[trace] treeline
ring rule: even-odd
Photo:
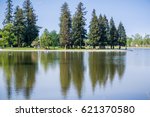
[[[39,28],[41,28],[36,25],[37,19],[37,17],[35,13],[34,14],[34,10],[30,0],[25,0],[23,4],[23,8],[22,8],[18,6],[14,9],[13,8],[12,0],[6,0],[7,6],[5,14],[5,18],[3,22],[4,27],[3,28],[0,32],[1,37],[2,39],[0,41],[0,46],[5,47],[20,47],[31,46],[32,41],[38,37],[39,33]]]
[[[125,29],[122,23],[120,21],[118,28],[116,28],[113,18],[110,19],[110,23],[108,20],[106,16],[102,16],[101,13],[99,17],[97,17],[95,9],[93,9],[92,16],[89,27],[89,32],[87,35],[87,31],[85,28],[86,24],[86,20],[85,16],[87,12],[85,9],[86,9],[83,4],[83,3],[80,2],[77,7],[76,10],[76,11],[72,18],[71,15],[68,4],[66,2],[62,5],[61,9],[60,24],[60,46],[67,48],[81,48],[84,46],[91,46],[94,48],[98,46],[100,48],[105,48],[106,46],[110,46],[113,50],[115,46],[119,46],[119,49],[121,49],[121,46],[126,46],[126,34]]]
[[[60,29],[59,34],[56,33],[56,31],[53,31],[49,32],[46,28],[43,33],[39,38],[39,31],[40,27],[36,25],[37,20],[37,16],[34,12],[34,10],[30,0],[25,0],[23,4],[23,9],[18,6],[17,6],[14,13],[13,14],[13,9],[12,0],[7,0],[7,6],[5,15],[5,19],[3,23],[4,27],[0,32],[1,39],[0,40],[0,46],[5,47],[24,47],[31,46],[45,48],[49,48],[52,46],[54,47],[59,46],[63,48],[82,48],[86,47],[99,48],[104,48],[109,47],[113,49],[117,46],[118,46],[120,50],[122,46],[126,46],[126,32],[124,27],[122,23],[120,22],[118,27],[117,28],[114,21],[112,17],[109,22],[106,16],[107,15],[101,15],[100,13],[99,18],[96,14],[96,10],[94,8],[93,10],[88,32],[87,34],[87,29],[85,28],[86,24],[86,20],[85,16],[87,13],[86,9],[83,4],[84,3],[79,3],[73,16],[71,15],[68,4],[66,2],[62,5],[61,9],[60,20],[60,25],[59,23]]]
[[[148,34],[144,35],[146,36],[141,36],[141,35],[137,33],[138,34],[132,35],[132,36],[127,38],[127,46],[130,47],[150,47],[150,35]]]

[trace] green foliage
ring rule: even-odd
[[[140,34],[136,33],[138,34],[132,35],[132,37],[128,37],[127,40],[127,46],[130,47],[150,47],[150,35],[146,34],[143,38]]]
[[[24,39],[26,40],[24,40],[28,47],[29,46],[30,46],[33,40],[37,38],[38,36],[39,31],[39,27],[36,25],[37,19],[37,17],[35,13],[34,14],[34,10],[33,8],[30,0],[25,0],[23,4],[24,9],[25,23],[25,28],[26,26],[25,31],[25,35]]]
[[[55,32],[57,31],[53,31],[49,32],[46,28],[40,38],[40,44],[42,48],[46,48],[47,49],[51,47],[49,46],[53,46],[55,48],[57,46],[59,46],[59,35]]]
[[[32,5],[31,0],[25,0],[23,4],[23,9],[22,9],[18,6],[16,7],[14,15],[12,15],[13,9],[12,0],[7,0],[7,3],[6,14],[4,22],[5,26],[1,32],[0,30],[0,45],[4,47],[6,46],[10,47],[11,46],[25,47],[26,46],[31,47],[29,46],[38,47],[40,43],[41,48],[50,48],[50,46],[56,47],[57,46],[61,46],[66,48],[73,47],[79,47],[91,45],[92,45],[94,49],[97,45],[100,48],[105,48],[106,46],[110,46],[114,50],[114,46],[118,46],[118,44],[120,49],[122,45],[123,46],[126,46],[126,42],[129,46],[135,45],[134,46],[140,45],[141,46],[146,45],[146,46],[150,44],[149,37],[149,36],[145,37],[145,39],[141,41],[141,37],[138,34],[133,37],[134,39],[127,40],[126,37],[126,32],[124,27],[122,23],[119,24],[118,28],[117,30],[113,19],[114,18],[111,18],[110,23],[105,15],[104,16],[100,15],[99,18],[96,15],[95,10],[93,10],[92,14],[91,23],[90,21],[88,40],[87,37],[87,31],[85,28],[86,24],[86,20],[85,16],[87,12],[86,13],[85,8],[82,2],[79,3],[76,9],[76,11],[71,20],[71,14],[67,3],[66,2],[62,5],[61,9],[60,24],[60,31],[57,35],[56,31],[48,32],[47,28],[43,33],[39,40],[38,38],[39,28],[41,28],[36,25],[37,19],[37,17],[35,13]]]
[[[0,43],[1,45],[0,46],[5,47],[9,47],[16,46],[17,42],[16,43],[16,38],[13,30],[14,28],[13,24],[12,23],[8,23],[8,24],[4,26],[4,28],[1,33],[2,37],[1,41],[0,39]]]
[[[17,6],[14,14],[14,32],[17,39],[17,46],[19,47],[23,46],[24,40],[25,28],[25,24],[24,19],[25,19],[23,14],[23,10],[20,8],[18,7],[20,6]]]
[[[71,16],[68,5],[66,2],[62,5],[61,9],[60,24],[60,44],[61,46],[66,48],[66,47],[70,46],[71,40]]]
[[[40,45],[40,40],[38,36],[33,42],[32,40],[31,46],[35,48],[38,48]]]
[[[2,35],[2,30],[0,28],[0,46],[3,46],[3,42]]]
[[[105,41],[104,41],[106,45],[110,45],[109,44],[110,30],[109,23],[107,18],[104,14],[103,21],[104,19],[104,28],[105,26],[104,31],[104,36],[105,34],[104,38],[105,36]]]
[[[2,37],[2,30],[0,28],[0,40]]]
[[[118,27],[118,41],[119,49],[121,49],[121,46],[126,46],[126,33],[123,25],[120,21],[120,23]]]
[[[55,30],[54,30],[49,33],[49,34],[51,41],[51,47],[52,45],[55,49],[56,46],[59,46],[59,36]]]
[[[5,25],[9,23],[12,23],[13,21],[13,13],[12,15],[13,11],[13,10],[12,6],[13,8],[12,1],[13,0],[8,0],[6,1],[7,5],[7,6],[5,14],[5,18],[3,22],[4,26]]]
[[[85,8],[83,5],[84,4],[80,2],[77,7],[77,9],[73,17],[72,26],[72,45],[76,46],[80,46],[81,49],[84,44],[84,39],[86,39],[87,34],[86,34],[87,32],[85,28],[86,22],[85,23],[86,19],[85,17],[86,13]]]
[[[132,46],[132,43],[133,39],[129,37],[127,37],[127,46],[130,47]]]
[[[118,39],[117,34],[118,36],[117,31],[113,18],[111,18],[110,23],[110,34],[109,43],[111,47],[111,49],[114,49],[114,46],[117,45],[117,41]]]
[[[98,43],[99,43],[100,48],[106,48],[104,47],[108,44],[107,43],[109,36],[109,26],[108,21],[105,15],[104,14],[104,18],[102,15],[100,15],[99,20],[100,34],[100,39]]]
[[[95,12],[95,8],[92,13],[92,17],[89,28],[90,28],[89,31],[89,37],[90,43],[93,47],[94,49],[95,47],[95,46],[99,45],[98,44],[99,39],[100,41],[100,29],[98,19]]]
[[[45,49],[49,48],[50,44],[51,46],[51,41],[50,37],[49,32],[46,28],[40,38],[40,46],[43,48],[47,48]]]

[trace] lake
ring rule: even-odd
[[[123,51],[111,52],[108,51],[104,52],[4,52],[0,51],[0,100],[18,100],[22,99],[41,100],[60,100],[76,99],[83,100],[119,100],[150,100],[150,49],[128,49],[127,51]]]

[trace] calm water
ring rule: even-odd
[[[0,99],[63,99],[145,99],[150,100],[150,49],[132,49],[132,51],[129,50],[125,52],[0,52]]]

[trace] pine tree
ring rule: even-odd
[[[121,46],[126,46],[126,42],[127,38],[126,40],[126,34],[125,29],[122,23],[120,21],[118,28],[118,41],[119,49],[121,49]]]
[[[105,46],[109,44],[109,35],[110,37],[109,30],[109,25],[107,17],[104,15],[103,19],[104,21],[104,28],[105,26],[104,31],[105,29],[104,33],[105,37],[104,35],[105,38],[105,42],[104,40],[105,43]]]
[[[114,46],[117,45],[117,31],[113,18],[111,18],[110,23],[110,38],[109,38],[111,49],[114,49]]]
[[[77,7],[77,9],[73,17],[72,30],[72,35],[73,45],[75,46],[79,46],[81,49],[84,44],[84,39],[88,38],[87,37],[87,32],[85,28],[86,22],[85,23],[86,19],[85,17],[86,13],[85,8],[83,5],[84,4],[80,2]]]
[[[5,25],[9,23],[12,23],[13,21],[13,9],[12,0],[8,0],[6,1],[7,5],[7,6],[5,14],[5,18],[3,22],[3,25]]]
[[[33,40],[37,38],[39,32],[39,28],[36,24],[37,20],[37,17],[35,13],[34,14],[34,9],[33,8],[30,0],[25,0],[23,4],[24,9],[25,21],[25,27],[26,25],[25,34],[25,43],[28,45],[26,46],[30,46]]]
[[[98,43],[99,43],[99,48],[105,48],[105,47],[107,43],[107,34],[106,30],[104,17],[101,15],[99,17],[99,21],[100,35],[100,39]]]
[[[88,37],[92,46],[93,46],[94,49],[97,44],[98,46],[98,42],[100,39],[100,31],[98,19],[95,12],[95,8],[92,13],[92,17],[89,28],[90,28],[89,31],[89,37]]]
[[[17,6],[14,14],[14,32],[17,39],[17,43],[18,47],[21,47],[24,42],[24,36],[25,30],[24,32],[25,28],[25,24],[24,20],[25,20],[23,13],[23,11],[20,7],[19,9],[19,6]]]
[[[60,44],[62,47],[66,47],[65,48],[70,46],[71,42],[71,16],[68,5],[66,2],[62,5],[61,10],[60,25]]]

